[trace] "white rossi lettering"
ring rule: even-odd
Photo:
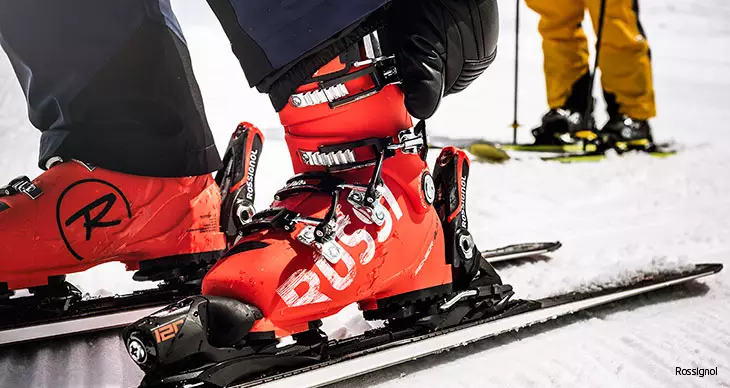
[[[341,225],[337,225],[339,230],[334,240],[322,244],[314,254],[315,267],[320,271],[321,275],[310,269],[301,269],[296,271],[283,283],[277,289],[277,293],[288,307],[296,307],[316,303],[330,301],[331,299],[320,291],[320,281],[325,280],[336,290],[340,291],[344,290],[352,284],[357,273],[357,263],[351,255],[340,243],[350,248],[355,247],[363,243],[367,244],[365,250],[360,254],[359,265],[366,265],[374,258],[376,247],[375,238],[365,229],[358,229],[350,235],[344,233],[344,227],[350,223],[348,216],[343,218],[340,213]],[[395,197],[387,186],[381,186],[382,200],[389,205],[390,212],[386,210],[382,203],[375,205],[380,207],[383,218],[377,233],[378,242],[382,242],[388,239],[393,229],[393,216],[398,220],[404,215]],[[334,266],[341,262],[344,263],[347,273],[342,276],[338,273]],[[306,292],[301,295],[295,290],[303,283],[307,283],[308,287]],[[353,209],[355,215],[363,221],[357,209]]]
[[[396,220],[402,219],[403,213],[395,197],[387,186],[383,185],[381,189],[382,197],[389,206]],[[386,211],[383,211],[385,218],[384,222],[378,234],[378,242],[384,242],[389,238],[392,232],[393,225],[393,221],[391,213]],[[382,203],[378,205],[382,207]]]
[[[376,246],[372,236],[368,232],[363,229],[360,229],[355,231],[352,235],[343,234],[340,238],[342,243],[349,247],[355,247],[363,242],[367,243],[367,247],[365,250],[360,256],[360,264],[365,265],[369,263],[374,256]]]
[[[320,292],[320,280],[314,271],[301,269],[295,272],[282,284],[277,289],[277,293],[283,300],[288,307],[296,307],[310,304],[330,301],[330,298]],[[299,295],[295,288],[304,283],[308,285],[307,291],[303,294]]]
[[[336,242],[332,241],[325,244],[322,249],[331,252],[338,251],[333,255],[316,254],[315,265],[329,282],[333,288],[340,291],[345,289],[353,282],[356,272],[355,262],[351,255]],[[337,272],[334,267],[338,262],[343,262],[348,270],[346,276],[340,276]]]

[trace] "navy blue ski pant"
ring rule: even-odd
[[[49,157],[75,158],[112,170],[146,176],[182,176],[199,175],[215,171],[221,164],[205,115],[201,95],[192,70],[190,56],[182,33],[168,0],[0,0],[0,43],[9,57],[27,99],[30,120],[42,133],[39,164],[42,168]],[[253,87],[268,74],[276,72],[341,30],[384,4],[389,0],[211,0],[219,17],[237,22],[224,25],[230,37],[232,25],[247,36],[245,40],[234,42],[234,49]]]
[[[78,159],[117,171],[150,176],[177,176],[200,175],[216,170],[221,164],[205,115],[201,96],[193,74],[189,55],[183,36],[168,1],[150,0],[0,0],[0,42],[10,59],[27,99],[30,120],[42,133],[40,148],[40,166],[44,166],[47,159],[53,156]]]

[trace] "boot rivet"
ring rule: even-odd
[[[436,195],[435,184],[432,176],[429,172],[424,172],[422,179],[422,190],[424,194],[424,198],[427,204],[429,205],[433,204]]]
[[[381,221],[385,219],[385,216],[381,210],[376,210],[373,215],[376,219]]]

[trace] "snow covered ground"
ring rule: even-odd
[[[641,0],[642,20],[652,46],[659,117],[653,121],[657,140],[674,140],[686,146],[681,153],[664,161],[637,154],[596,163],[567,165],[534,161],[511,162],[503,165],[473,164],[468,203],[473,230],[482,248],[534,240],[562,240],[565,246],[548,261],[502,268],[503,277],[524,297],[542,297],[600,282],[614,281],[632,271],[692,262],[730,262],[730,131],[730,108],[730,4],[725,0]],[[644,297],[623,307],[613,306],[407,364],[345,382],[337,386],[418,387],[426,386],[493,387],[697,387],[730,386],[730,274],[726,271],[698,285]],[[266,130],[267,137],[258,183],[258,207],[262,209],[291,172],[283,143],[276,139],[281,127],[266,98],[249,90],[220,28],[203,2],[173,2],[185,31],[218,145],[224,147],[231,130],[240,120],[252,121]],[[80,343],[61,342],[50,346],[0,350],[0,387],[127,387],[139,381],[141,375],[114,337],[95,335]],[[466,92],[447,99],[429,127],[432,134],[510,140],[511,134],[514,1],[500,1],[502,16],[501,54],[491,69]],[[6,59],[0,55],[0,183],[22,174],[36,175],[37,133],[27,124],[23,99]],[[520,117],[525,128],[533,127],[546,109],[536,14],[522,9]],[[118,265],[107,265],[71,278],[91,294],[117,293],[137,287]],[[341,335],[367,327],[352,308],[327,322],[328,329]],[[675,376],[675,367],[718,367],[718,377]],[[528,129],[522,129],[521,141],[529,141]]]

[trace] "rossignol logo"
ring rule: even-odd
[[[468,228],[467,222],[466,209],[466,204],[467,182],[467,177],[463,176],[461,178],[461,196],[462,200],[461,205],[461,211],[462,227],[466,229]]]
[[[85,206],[69,217],[64,224],[68,227],[79,219],[83,217],[84,221],[83,225],[86,229],[86,241],[91,240],[92,231],[97,228],[104,228],[118,225],[121,223],[121,219],[102,221],[111,209],[117,200],[117,197],[111,193],[105,195]],[[94,211],[99,207],[103,207],[97,212]],[[96,213],[96,215],[92,217],[92,212]]]
[[[246,198],[250,201],[254,201],[254,181],[257,168],[258,154],[258,150],[252,150],[249,157],[248,172],[247,187]]]
[[[70,253],[78,260],[82,261],[92,248],[97,245],[93,243],[95,229],[108,228],[120,225],[123,221],[132,218],[132,213],[130,204],[123,192],[110,183],[96,179],[89,179],[76,182],[65,189],[59,197],[56,210],[56,219],[61,237]],[[96,193],[93,200],[89,201],[89,193]]]

